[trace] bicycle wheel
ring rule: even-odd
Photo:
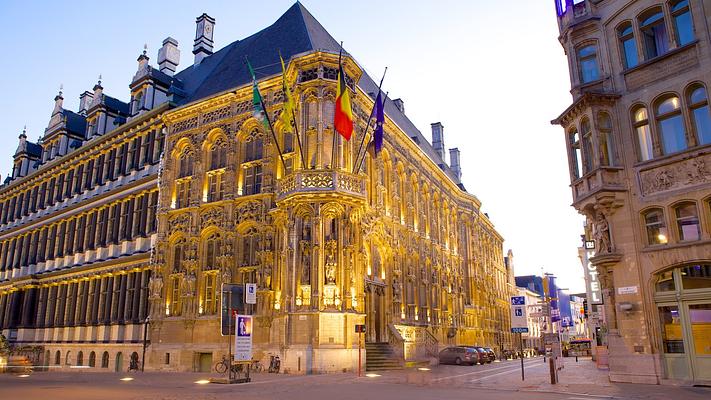
[[[215,365],[215,369],[217,373],[223,374],[227,371],[227,367],[226,363],[222,362],[220,362]]]

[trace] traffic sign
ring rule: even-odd
[[[355,327],[355,333],[365,333],[366,331],[366,325],[364,324],[356,324]]]
[[[252,316],[248,315],[237,315],[235,324],[236,328],[234,361],[240,362],[251,361],[252,359],[252,333],[253,323]]]
[[[248,304],[256,304],[257,299],[256,292],[257,291],[256,284],[252,283],[246,283],[245,286],[245,303]]]
[[[511,331],[515,333],[528,333],[528,324],[526,300],[525,296],[512,296],[511,299]]]

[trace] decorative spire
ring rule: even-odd
[[[97,84],[93,87],[93,90],[96,91],[98,89],[103,89],[103,87],[101,85],[102,76],[100,73],[99,75]]]
[[[26,125],[24,125],[22,133],[20,134],[18,138],[22,140],[22,139],[26,139],[27,138],[26,131]]]
[[[142,54],[138,57],[137,61],[138,61],[140,66],[142,66],[144,65],[143,61],[145,60],[145,61],[149,60],[149,56],[148,58],[147,53],[148,47],[146,42],[144,45]]]
[[[60,84],[59,90],[57,95],[56,95],[54,99],[55,101],[63,99],[63,84]]]

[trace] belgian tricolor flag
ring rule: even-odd
[[[353,131],[353,117],[350,98],[350,93],[345,81],[345,76],[342,65],[340,62],[340,55],[339,58],[339,67],[336,106],[335,104],[334,124],[335,130],[347,140],[349,140]]]

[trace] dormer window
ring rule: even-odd
[[[137,93],[134,97],[134,106],[133,115],[138,114],[142,109],[143,111],[145,101],[144,100],[144,94],[142,91]]]

